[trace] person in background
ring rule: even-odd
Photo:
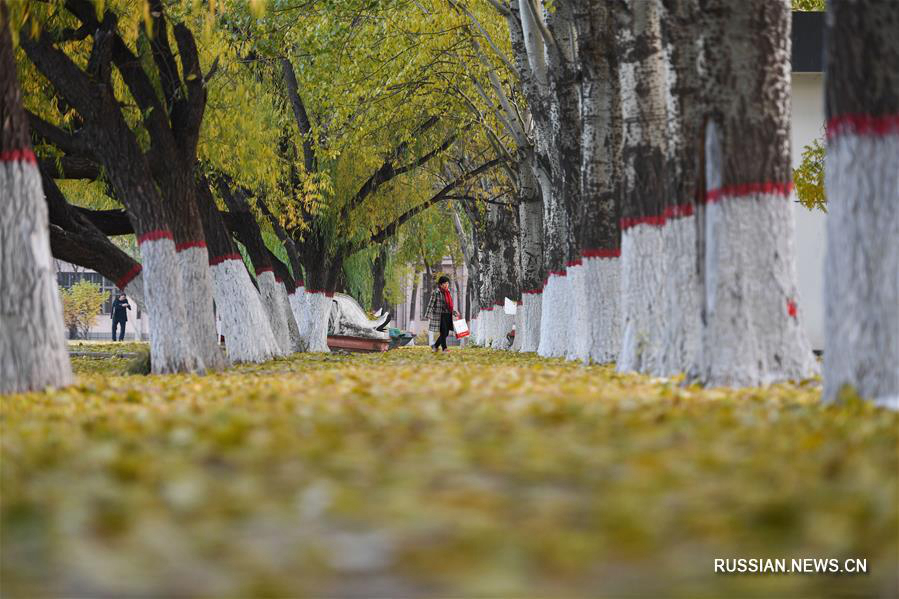
[[[438,278],[437,286],[432,295],[425,315],[429,320],[429,331],[438,332],[439,336],[431,348],[436,353],[441,347],[444,352],[448,351],[446,341],[449,331],[453,328],[452,324],[453,318],[458,318],[459,314],[455,310],[449,288],[449,277],[442,275]]]
[[[127,310],[132,310],[127,298],[123,292],[114,300],[111,311],[112,325],[112,340],[116,342],[116,330],[118,325],[121,325],[120,333],[117,341],[123,341],[125,333],[126,324],[128,319],[127,314]]]

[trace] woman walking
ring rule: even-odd
[[[435,353],[441,348],[445,353],[447,349],[446,339],[452,327],[453,317],[458,318],[459,314],[455,310],[449,288],[449,277],[442,275],[438,278],[437,286],[432,295],[425,315],[429,320],[429,331],[440,333],[432,348]]]

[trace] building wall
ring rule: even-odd
[[[796,226],[796,254],[800,309],[802,314],[803,324],[813,349],[822,350],[824,342],[823,333],[823,270],[826,239],[826,213],[819,210],[809,210],[794,200],[793,204]],[[800,166],[803,147],[823,135],[824,125],[823,94],[823,75],[819,73],[792,73],[792,159],[794,168]]]

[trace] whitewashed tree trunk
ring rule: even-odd
[[[276,279],[276,288],[278,295],[278,302],[283,313],[285,321],[287,324],[290,353],[302,351],[303,344],[300,337],[298,325],[294,315],[290,300],[285,283],[279,279]]]
[[[332,297],[323,291],[306,292],[305,309],[303,320],[299,327],[301,340],[307,351],[312,352],[326,353],[330,351],[327,344],[328,324],[332,301]]]
[[[571,327],[572,299],[569,294],[569,287],[565,271],[549,272],[549,277],[543,292],[540,334],[540,340],[538,348],[538,355],[545,357],[565,357],[567,353],[568,338]]]
[[[515,317],[505,313],[504,306],[497,305],[494,310],[494,317],[496,324],[496,330],[492,345],[492,349],[507,350],[511,348],[508,338],[508,334],[512,331],[515,323]]]
[[[663,295],[665,275],[664,270],[664,246],[661,228],[655,225],[639,224],[622,231],[621,267],[620,275],[622,334],[617,366],[618,372],[654,372],[658,370],[662,342],[660,337],[665,315],[666,302]]]
[[[605,3],[595,3],[590,0],[578,0],[573,3],[576,16],[578,55],[581,69],[580,102],[581,135],[580,210],[580,265],[568,271],[574,300],[574,327],[569,358],[586,362],[610,362],[616,358],[620,338],[618,266],[620,251],[620,229],[618,204],[620,195],[622,123],[620,88],[616,56],[620,54],[612,7]]]
[[[522,300],[522,304],[518,306],[518,310],[522,315],[520,328],[516,331],[516,336],[520,338],[519,352],[535,352],[538,350],[542,307],[542,292],[539,290],[523,291]]]
[[[178,269],[181,279],[184,304],[188,319],[189,332],[204,370],[209,371],[217,371],[223,369],[227,364],[223,353],[220,348],[216,327],[213,304],[214,289],[208,262],[208,252],[205,244],[185,248],[177,250]]]
[[[282,356],[291,353],[291,347],[288,324],[278,289],[279,286],[276,281],[273,272],[269,270],[258,272],[256,278],[262,300],[273,332]]]
[[[697,241],[695,216],[691,210],[690,214],[666,219],[662,232],[664,265],[663,269],[665,290],[663,294],[666,303],[662,307],[663,312],[661,344],[654,374],[664,376],[688,372],[695,368],[699,355],[702,326],[700,316],[701,305],[699,296],[696,248]]]
[[[720,0],[713,13],[718,17],[709,28],[712,44],[720,48],[710,63],[712,92],[719,121],[711,120],[706,129],[706,200],[704,221],[703,321],[699,378],[708,385],[750,386],[804,378],[817,373],[817,365],[801,325],[801,303],[796,286],[793,214],[789,199],[792,186],[790,162],[790,11],[788,5],[760,0]]]
[[[522,332],[524,319],[523,300],[520,300],[517,304],[515,315],[513,317],[515,334],[510,350],[516,352],[521,352]]]
[[[665,57],[662,50],[661,29],[661,7],[658,0],[635,0],[631,3],[632,15],[631,29],[625,29],[624,41],[630,59],[623,62],[620,69],[622,104],[625,122],[625,176],[627,193],[622,208],[621,277],[622,343],[617,362],[618,371],[657,372],[662,344],[661,334],[665,315],[664,256],[661,226],[664,221],[662,210],[666,196],[667,137],[666,130],[668,102]]]
[[[567,266],[568,293],[570,302],[571,314],[569,324],[570,329],[568,342],[565,347],[566,352],[564,357],[569,360],[581,360],[581,356],[586,350],[584,330],[592,319],[591,309],[592,305],[591,299],[587,298],[585,273],[582,259]]]
[[[304,313],[308,309],[306,303],[307,295],[305,291],[305,287],[301,284],[296,287],[293,293],[289,294],[288,298],[295,322],[297,326],[297,340],[299,347],[298,351],[307,351],[304,338],[300,332],[302,324],[305,318]]]
[[[269,321],[261,300],[241,259],[237,258],[230,258],[211,265],[216,305],[221,324],[229,359],[236,363],[261,363],[281,355]]]
[[[204,372],[204,364],[194,345],[183,298],[179,259],[171,235],[164,232],[138,239],[143,268],[149,324],[152,373],[157,374],[180,372]]]
[[[670,33],[668,50],[670,54],[668,85],[669,91],[668,128],[670,141],[668,161],[674,183],[664,213],[663,238],[665,262],[665,300],[662,339],[657,375],[666,376],[694,371],[698,360],[702,325],[698,267],[696,206],[700,177],[704,165],[700,163],[700,136],[707,107],[701,92],[700,52],[703,47],[704,28],[702,8],[697,0],[679,0],[665,3],[670,9],[664,20]]]
[[[892,2],[831,0],[827,34],[828,57],[826,87],[828,125],[825,174],[828,205],[824,295],[825,303],[824,402],[840,401],[843,388],[880,405],[899,411],[899,93],[899,6]]]
[[[31,149],[27,119],[22,107],[21,94],[16,73],[14,52],[8,26],[7,8],[4,2],[0,1],[0,395],[70,385],[73,379],[66,343],[62,309],[50,251],[48,211],[34,154]]]
[[[609,363],[617,361],[621,341],[620,278],[620,259],[614,250],[586,254],[583,259],[583,274],[585,293],[591,307],[590,314],[579,334],[583,337],[577,359],[589,363]]]
[[[61,304],[50,252],[47,209],[43,197],[39,174],[31,152],[27,147],[5,150],[8,146],[4,138],[0,143],[0,178],[0,300],[0,395],[69,385],[73,380],[65,338]],[[5,105],[10,99],[9,90],[0,89],[0,115],[5,117],[11,112],[24,118],[20,108]],[[9,40],[4,28],[0,45],[8,44]],[[12,61],[3,60],[3,68],[9,68]],[[1,135],[7,135],[5,118]],[[18,93],[11,97],[18,102]],[[0,53],[12,52],[0,48]]]

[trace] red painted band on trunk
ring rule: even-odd
[[[220,256],[210,257],[209,262],[209,266],[214,266],[221,263],[229,260],[242,261],[241,255],[237,253],[231,253]]]
[[[263,268],[256,269],[256,275],[259,276],[264,273],[267,272],[272,272],[273,274],[273,267],[261,267]]]
[[[582,258],[616,258],[620,257],[621,252],[620,248],[596,248],[592,249],[585,249],[581,251]]]
[[[194,241],[189,241],[177,243],[175,247],[177,253],[178,252],[195,247],[198,248],[206,248],[206,243],[202,240],[196,240]]]
[[[10,150],[0,152],[0,162],[25,162],[34,165],[38,163],[35,155],[31,149],[27,148],[22,148],[24,149]]]
[[[139,245],[145,242],[158,240],[162,239],[166,239],[173,240],[173,236],[171,232],[167,230],[153,230],[140,235],[137,239]]]
[[[694,214],[694,206],[692,202],[679,205],[666,207],[663,215],[666,220],[671,219],[690,216]]]
[[[523,300],[519,300],[516,304],[520,306],[523,305]]]
[[[486,307],[482,308],[482,311],[491,311],[495,308],[492,306],[488,307]]]
[[[662,215],[653,215],[655,216],[634,217],[622,218],[620,222],[621,229],[624,230],[643,224],[660,227],[664,225],[665,221],[665,217]]]
[[[549,271],[547,279],[547,283],[549,279],[549,278],[553,276],[557,276],[562,277],[566,276],[566,271],[564,270],[561,270],[557,271]]]
[[[135,264],[127,273],[117,280],[115,284],[120,289],[124,289],[141,271],[143,267],[139,264]]]
[[[295,281],[295,289],[300,289],[304,288],[304,282],[301,280],[297,280],[299,281]]]
[[[283,279],[277,275],[275,275],[275,279],[277,283],[282,284],[284,283]]]
[[[543,290],[541,287],[540,289],[526,290],[521,293],[526,294],[532,294],[536,295],[537,294],[541,294]]]
[[[899,134],[899,115],[873,115],[856,113],[836,116],[828,120],[826,128],[826,134],[828,141],[843,134],[851,134],[863,136],[873,136],[878,137],[890,134]]]
[[[789,196],[793,188],[793,182],[763,182],[761,183],[750,183],[723,187],[716,189],[708,190],[705,199],[706,203],[714,203],[719,201],[724,198],[736,198],[749,195],[762,193]]]
[[[335,294],[335,292],[333,291],[325,291],[324,293],[326,297],[333,297]]]
[[[578,259],[566,262],[566,268],[583,265],[582,264],[582,259]]]

